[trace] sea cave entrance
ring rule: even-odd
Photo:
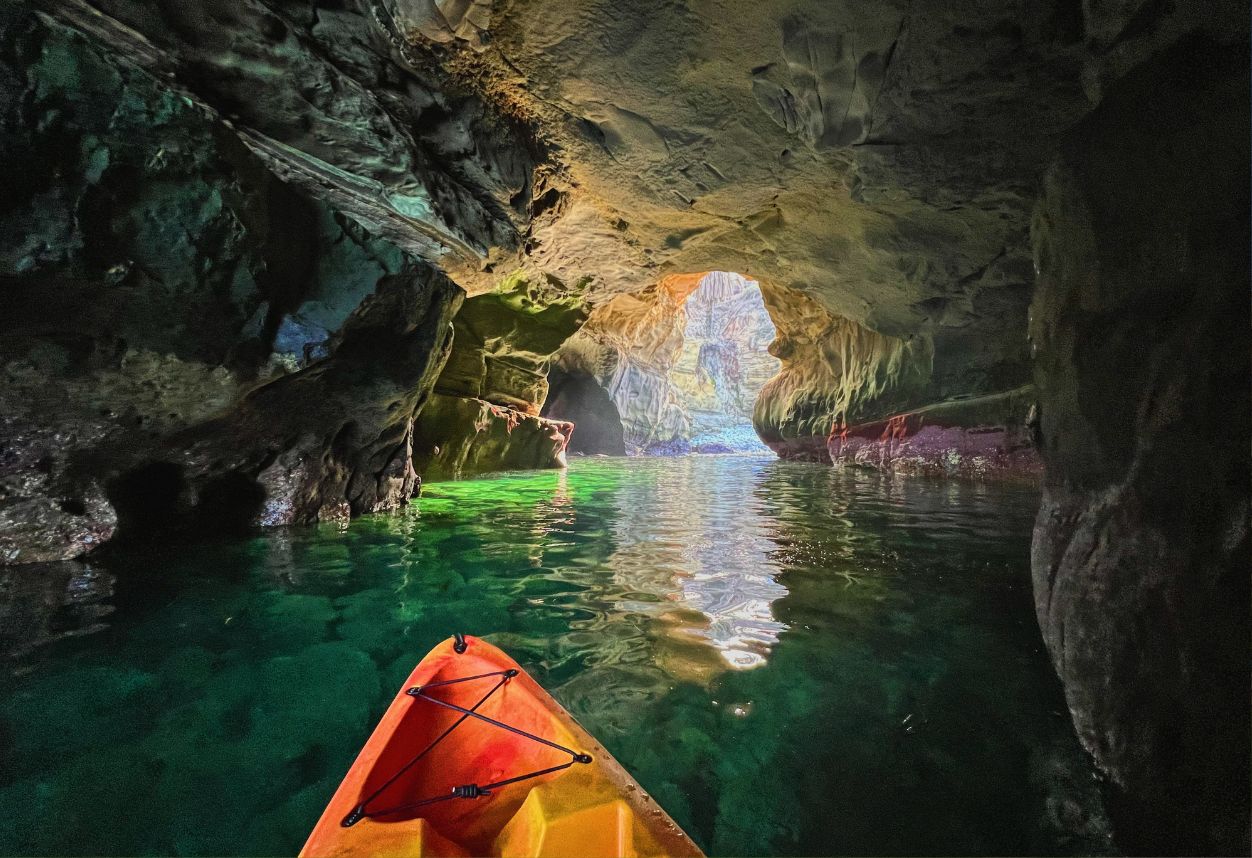
[[[544,415],[576,423],[569,450],[574,453],[652,455],[767,451],[752,425],[752,409],[760,389],[779,371],[780,362],[767,351],[776,334],[757,281],[733,272],[713,271],[667,277],[642,292],[618,296],[595,310],[582,329],[565,344],[553,364]]]

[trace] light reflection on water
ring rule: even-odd
[[[1029,595],[1028,546],[1036,494],[1017,488],[887,478],[756,457],[575,460],[568,472],[528,473],[433,485],[408,514],[270,533],[251,539],[115,560],[92,573],[117,575],[116,593],[100,587],[98,606],[76,602],[72,614],[94,633],[38,647],[10,662],[0,701],[0,854],[275,854],[295,851],[386,703],[422,653],[455,630],[481,634],[509,651],[584,723],[705,848],[714,854],[1084,854],[1108,849],[1102,812],[1039,642]],[[71,620],[34,616],[49,599],[29,597],[2,615],[36,636]]]
[[[767,537],[776,527],[765,504],[743,491],[742,476],[748,469],[709,469],[699,457],[678,457],[652,469],[658,471],[654,479],[628,483],[615,495],[618,511],[614,526],[617,548],[605,561],[619,584],[656,593],[696,614],[686,614],[696,620],[682,630],[712,644],[729,667],[750,668],[764,664],[771,646],[786,627],[774,619],[770,605],[788,592],[775,579],[781,570],[770,556],[775,544]]]

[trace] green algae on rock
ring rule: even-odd
[[[548,395],[548,366],[557,350],[585,322],[588,312],[584,300],[519,273],[503,279],[492,291],[468,298],[453,319],[454,334],[451,352],[429,400],[414,426],[413,462],[423,479],[446,479],[497,470],[562,467],[573,424],[540,416],[540,407]]]

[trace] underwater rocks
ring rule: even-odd
[[[106,627],[103,621],[113,610],[114,576],[94,565],[75,562],[54,562],[50,563],[31,563],[0,568],[0,658],[18,657],[34,649],[59,639],[92,633]]]
[[[1079,735],[1112,785],[1110,808],[1120,845],[1131,854],[1249,854],[1249,569],[1252,565],[1248,439],[1252,426],[1247,338],[1249,323],[1249,80],[1246,23],[1223,44],[1200,36],[1182,40],[1108,88],[1102,106],[1073,132],[1045,183],[1033,230],[1040,280],[1032,313],[1045,483],[1034,539],[1032,562],[1037,615]]]
[[[1038,481],[1042,473],[1042,464],[1032,438],[1031,427],[1034,391],[1030,386],[1006,393],[938,404],[871,423],[837,427],[827,441],[828,455],[835,466],[862,466],[895,472],[928,476]]]

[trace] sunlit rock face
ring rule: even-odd
[[[638,294],[618,296],[592,313],[586,325],[561,350],[556,368],[566,377],[594,379],[611,399],[623,427],[625,448],[633,453],[731,452],[761,448],[751,424],[752,406],[761,387],[776,371],[779,363],[766,351],[775,334],[757,283],[731,272],[673,276]],[[547,411],[567,415],[574,406],[552,402]]]
[[[1114,785],[1114,821],[1130,853],[1247,854],[1249,850],[1249,570],[1252,566],[1248,440],[1252,425],[1247,347],[1249,323],[1249,86],[1247,42],[1230,46],[1195,37],[1162,52],[1107,90],[1102,107],[1074,131],[1045,181],[1033,231],[1040,276],[1032,316],[1046,481],[1032,548],[1036,606],[1044,637],[1066,691],[1079,736]]]
[[[555,294],[547,283],[535,283],[524,277],[506,278],[494,291],[467,299],[455,317],[452,351],[429,400],[416,422],[413,457],[418,473],[428,479],[443,479],[496,470],[563,466],[572,425],[567,422],[539,416],[539,410],[548,393],[547,369],[555,351],[586,321],[587,311],[581,299]]]
[[[415,425],[413,465],[424,480],[453,479],[480,473],[503,470],[565,467],[566,450],[574,424],[544,418],[475,398],[451,396],[436,393],[425,406]]]

